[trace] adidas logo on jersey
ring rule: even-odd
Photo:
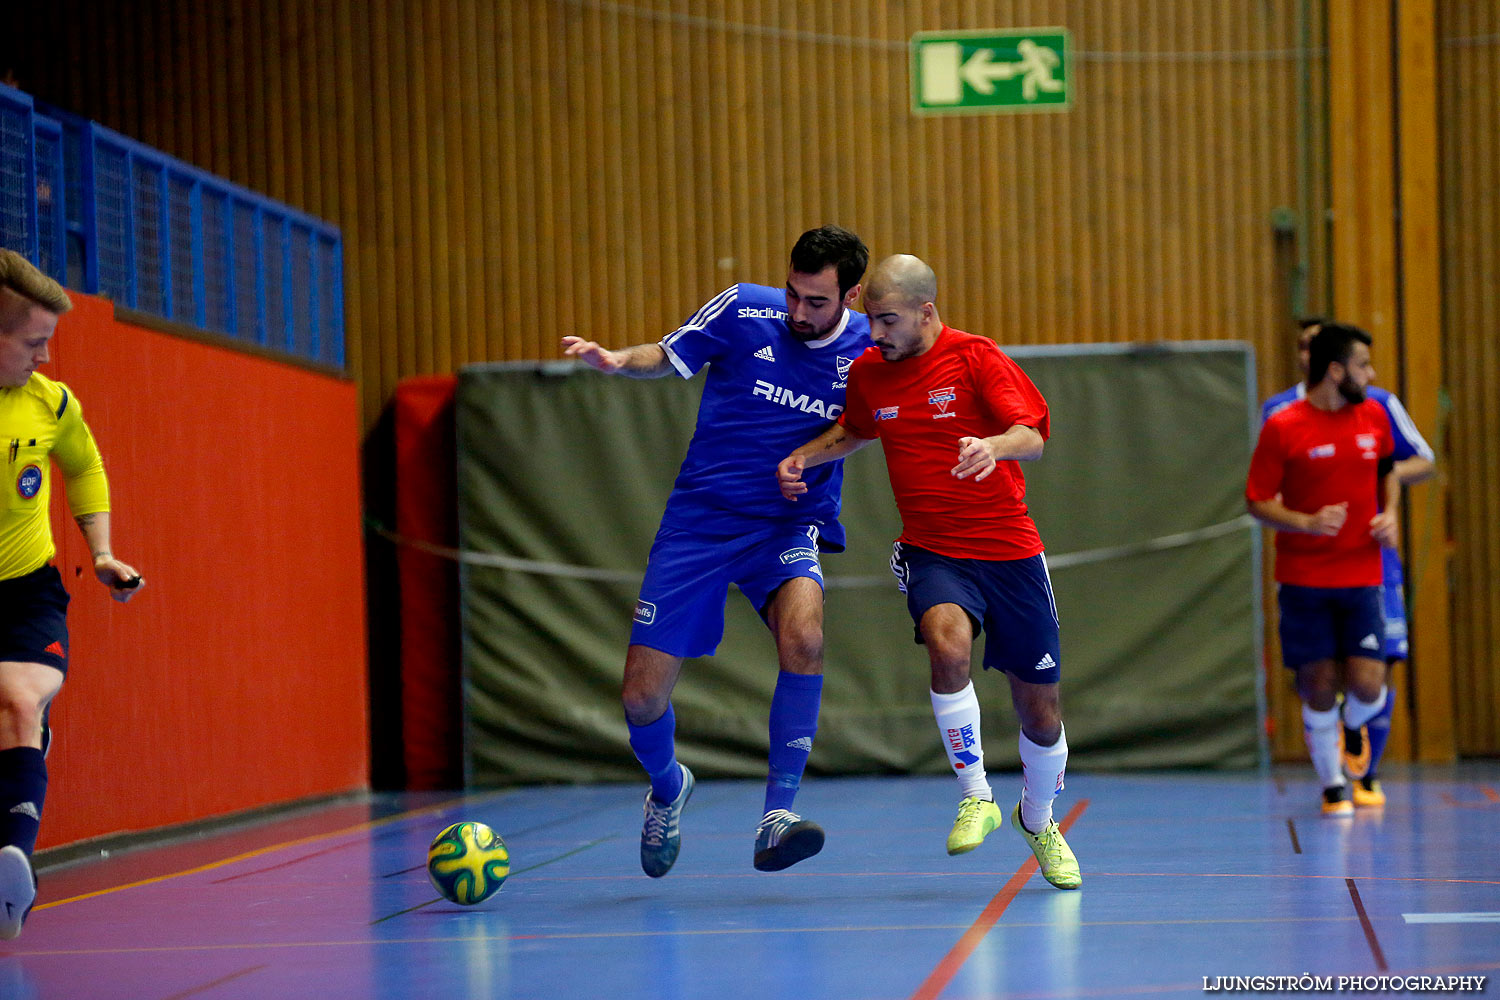
[[[1049,653],[1045,653],[1041,660],[1037,663],[1034,669],[1041,671],[1056,668],[1057,664],[1053,657]]]
[[[759,350],[755,352],[754,356],[759,359],[774,363],[775,360],[771,345],[768,344]]]
[[[1371,633],[1362,639],[1359,644],[1361,649],[1377,650],[1381,647],[1375,634]]]
[[[810,753],[812,746],[812,738],[805,736],[792,740],[785,745],[789,748],[805,751]]]

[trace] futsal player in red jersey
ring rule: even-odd
[[[931,699],[940,734],[961,788],[961,804],[946,846],[950,856],[974,850],[1002,819],[984,770],[979,705],[970,674],[972,641],[981,629],[989,633],[982,665],[1008,673],[1013,703],[1021,722],[1020,753],[1024,769],[1023,789],[1010,822],[1025,837],[1049,883],[1064,889],[1081,885],[1079,865],[1052,815],[1053,799],[1062,789],[1068,751],[1058,697],[1060,674],[1059,626],[1041,540],[1027,510],[1020,461],[1040,458],[1049,430],[1048,405],[1025,374],[993,341],[945,326],[936,309],[936,277],[929,265],[911,255],[896,255],[878,264],[866,285],[865,306],[875,344],[856,360],[849,371],[846,408],[835,425],[782,460],[776,475],[789,500],[804,493],[803,470],[849,455],[879,437],[904,527],[891,562],[916,627],[916,641],[927,646],[931,668]]]
[[[1306,397],[1271,415],[1262,426],[1249,469],[1245,496],[1250,514],[1276,530],[1276,580],[1278,585],[1279,633],[1285,667],[1295,672],[1310,758],[1323,786],[1322,813],[1333,816],[1352,814],[1354,807],[1341,765],[1341,724],[1357,729],[1380,712],[1386,698],[1381,545],[1396,545],[1401,484],[1393,468],[1394,443],[1385,409],[1365,392],[1376,375],[1370,358],[1371,336],[1361,329],[1342,323],[1324,323],[1311,341]],[[1342,724],[1337,699],[1341,688],[1345,699]]]

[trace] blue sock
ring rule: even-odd
[[[17,845],[29,856],[34,852],[48,781],[46,768],[41,750],[29,747],[18,747],[0,751],[0,846]]]
[[[1388,740],[1395,695],[1393,687],[1388,683],[1386,700],[1378,713],[1366,723],[1365,728],[1369,745],[1369,763],[1367,777],[1372,779],[1376,776],[1378,767]]]
[[[680,793],[683,783],[682,772],[675,755],[675,715],[670,701],[666,710],[657,720],[643,726],[637,726],[628,722],[629,741],[636,757],[650,777],[653,798],[663,803],[672,803]]]
[[[775,809],[790,809],[797,793],[816,731],[823,681],[822,675],[803,675],[783,671],[779,675],[770,710],[769,723],[770,742],[768,779],[765,800],[765,812]]]

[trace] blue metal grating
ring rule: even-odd
[[[34,144],[38,266],[47,274],[62,283],[67,281],[66,218],[65,213],[66,191],[64,175],[62,133],[57,123],[35,115],[34,120]]]
[[[285,217],[277,213],[262,210],[261,215],[263,258],[265,264],[264,289],[266,345],[283,350],[292,350],[287,322],[287,286],[290,280],[287,265],[288,242],[286,232],[287,225]]]
[[[94,149],[95,182],[94,189],[96,249],[98,265],[98,291],[124,305],[134,306],[131,252],[131,197],[129,183],[129,159],[124,150],[100,143]]]
[[[134,252],[136,279],[136,308],[165,317],[167,313],[167,271],[164,265],[165,247],[162,229],[162,185],[163,173],[160,167],[131,156]]]
[[[229,223],[228,198],[226,193],[205,188],[200,189],[202,241],[204,324],[208,329],[231,334],[234,330],[230,256],[231,249]]]
[[[234,332],[242,339],[259,344],[267,342],[264,331],[264,297],[262,293],[263,262],[259,240],[259,214],[254,206],[235,199],[232,209],[232,224],[233,290],[236,307]]]
[[[204,325],[200,319],[196,289],[198,269],[195,265],[198,257],[195,251],[195,224],[193,208],[195,184],[191,178],[181,176],[175,173],[168,174],[168,234],[167,245],[170,270],[170,318],[183,323]]]
[[[300,356],[316,358],[316,314],[313,308],[313,240],[311,231],[305,226],[293,224],[290,228],[288,263],[290,269],[292,298],[290,315],[293,338],[291,349]]]
[[[32,178],[33,148],[33,134],[30,108],[9,100],[0,100],[0,245],[32,256],[32,209],[35,195]]]
[[[0,244],[14,246],[70,286],[112,298],[121,305],[229,335],[306,359],[344,366],[342,242],[337,228],[239,187],[68,112],[35,104],[29,96],[0,84]]]

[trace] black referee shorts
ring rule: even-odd
[[[70,598],[55,567],[46,565],[23,576],[0,581],[0,662],[35,662],[56,668],[66,673],[69,640],[66,619],[66,613]]]

